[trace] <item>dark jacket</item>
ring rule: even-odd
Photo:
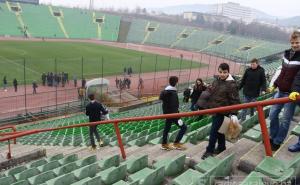
[[[295,53],[292,57],[290,56],[291,50],[291,49],[285,51],[282,61],[282,68],[280,73],[277,79],[275,80],[274,85],[274,86],[279,88],[280,91],[285,92],[291,92],[292,85],[295,77],[298,72],[300,69],[300,51],[295,52]]]
[[[171,86],[167,86],[161,93],[159,99],[162,100],[162,105],[163,113],[166,114],[175,113],[179,113],[179,102],[177,93],[177,89],[176,88]]]
[[[254,98],[259,96],[261,90],[264,91],[266,91],[266,82],[265,71],[262,67],[258,65],[259,66],[255,69],[250,68],[246,69],[240,84],[239,89],[242,89],[243,87],[243,93],[245,96]]]
[[[108,113],[108,110],[100,103],[96,101],[92,102],[90,102],[86,107],[86,115],[89,116],[89,122],[101,121],[101,116],[104,115]]]
[[[206,90],[206,87],[203,85],[202,85],[198,87],[195,85],[193,89],[193,91],[190,97],[191,97],[191,101],[194,105],[196,103],[200,96],[202,92]]]
[[[209,98],[208,104],[209,108],[215,108],[219,107],[232,105],[241,103],[240,102],[238,90],[238,87],[236,82],[232,77],[230,74],[226,80],[217,79],[213,82],[212,87],[211,94]],[[231,112],[221,113],[224,114],[229,114],[227,113],[237,114],[237,111],[229,111]]]
[[[202,92],[197,102],[197,104],[200,110],[201,109],[205,109],[209,108],[208,103],[209,99],[211,94],[210,89],[207,88],[206,90]]]

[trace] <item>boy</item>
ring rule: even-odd
[[[182,121],[180,118],[169,118],[171,119],[166,119],[165,123],[165,127],[163,132],[163,136],[161,149],[166,150],[170,150],[175,149],[182,150],[186,149],[184,145],[180,143],[180,141],[186,131],[187,127]],[[168,86],[161,92],[160,97],[159,99],[162,100],[162,104],[163,114],[166,114],[179,113],[179,102],[177,92],[176,85],[178,82],[178,77],[176,76],[171,76],[169,79],[169,86]],[[178,134],[173,145],[174,146],[169,145],[167,139],[168,141],[168,134],[170,130],[173,123],[177,125],[180,129],[179,133]]]
[[[109,120],[108,114],[108,110],[103,107],[103,105],[95,100],[94,94],[89,94],[88,97],[90,100],[90,101],[86,107],[86,115],[89,116],[89,122],[94,122],[103,120],[101,119],[102,115],[106,115]],[[90,140],[91,144],[91,150],[95,150],[96,148],[95,140],[94,139],[94,134],[100,146],[100,148],[103,144],[103,143],[100,139],[100,137],[97,131],[97,125],[94,125],[89,127]]]
[[[290,41],[291,45],[291,49],[286,50],[283,57],[282,62],[282,67],[281,71],[279,75],[272,86],[269,91],[274,91],[274,89],[278,87],[279,91],[274,95],[274,98],[279,98],[288,97],[291,92],[292,84],[295,78],[297,78],[296,75],[300,70],[300,31],[295,31],[291,34]],[[272,150],[274,151],[278,150],[286,137],[289,129],[290,123],[293,117],[295,111],[296,103],[294,102],[288,102],[290,103],[272,105],[269,116],[270,120],[270,141]],[[282,109],[284,109],[282,118],[279,122],[279,115]]]
[[[210,93],[208,104],[209,108],[214,108],[232,105],[241,103],[240,102],[237,83],[229,73],[229,65],[226,63],[221,63],[218,68],[218,75],[217,79],[213,82],[212,87]],[[218,154],[226,150],[225,135],[217,132],[222,124],[225,116],[232,117],[232,119],[237,119],[236,115],[237,111],[228,112],[218,113],[212,116],[212,125],[209,138],[209,143],[204,154],[203,154],[201,158],[204,159],[216,153]],[[218,146],[216,152],[215,149],[216,142],[218,142]]]

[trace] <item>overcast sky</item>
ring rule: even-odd
[[[130,10],[138,6],[148,8],[156,8],[175,5],[188,4],[204,4],[225,3],[229,1],[223,0],[94,0],[94,6],[98,8],[104,8],[111,7],[118,8],[123,7],[121,8],[128,7]],[[233,2],[239,3],[244,6],[247,6],[261,10],[271,15],[281,17],[290,17],[300,15],[300,0],[230,0]],[[90,0],[40,0],[41,3],[51,3],[54,5],[59,5],[77,7],[88,7]]]

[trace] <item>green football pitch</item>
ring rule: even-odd
[[[118,48],[95,44],[85,43],[57,42],[35,42],[13,41],[0,41],[0,64],[1,62],[0,75],[1,80],[5,74],[10,83],[15,77],[21,84],[24,78],[24,68],[25,70],[27,84],[30,83],[34,80],[39,81],[43,72],[68,72],[70,80],[75,74],[79,79],[82,75],[82,71],[84,77],[89,78],[102,76],[108,76],[122,74],[124,67],[131,67],[134,73],[144,72],[163,71],[178,69],[195,68],[205,66],[198,63],[185,60],[181,62],[179,58],[170,58],[166,56],[157,56],[152,54],[131,50]],[[25,61],[25,68],[24,65],[24,59]]]

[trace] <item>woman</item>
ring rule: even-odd
[[[195,111],[198,110],[197,102],[202,92],[206,90],[206,86],[203,83],[202,79],[200,78],[199,77],[196,81],[196,82],[193,88],[193,91],[190,97],[191,97],[191,108],[190,106],[191,111]]]

